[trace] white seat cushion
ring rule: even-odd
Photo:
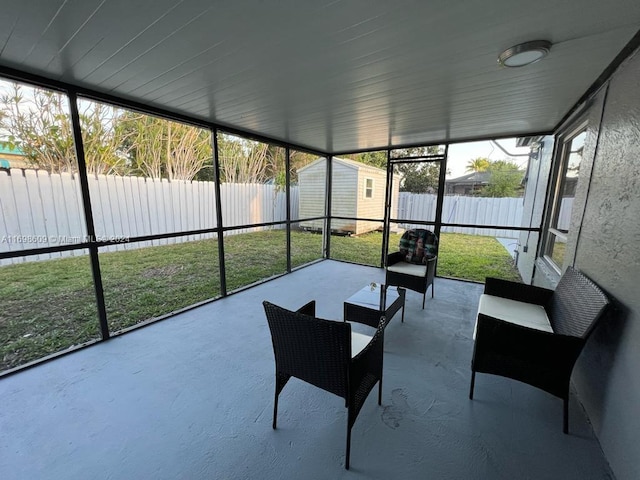
[[[359,353],[366,347],[373,337],[368,335],[358,333],[352,331],[351,334],[352,358],[356,356]]]
[[[427,266],[425,265],[412,264],[407,262],[399,262],[387,267],[387,270],[392,272],[410,275],[420,277],[426,277]]]
[[[530,328],[553,333],[551,325],[544,309],[541,305],[531,304],[527,303],[490,295],[482,294],[480,298],[478,309],[478,314],[482,314],[505,321]],[[477,326],[477,320],[473,336],[475,340]]]

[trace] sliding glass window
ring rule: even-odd
[[[554,190],[550,202],[550,216],[544,249],[544,257],[559,274],[562,270],[566,253],[567,240],[570,232],[571,218],[579,175],[586,135],[586,124],[582,124],[561,138],[561,142],[558,150],[557,173]]]

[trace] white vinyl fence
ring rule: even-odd
[[[501,225],[518,227],[522,226],[523,204],[523,198],[498,198],[463,196],[444,196],[442,218],[443,223]],[[398,208],[398,218],[422,220],[435,220],[437,195],[433,194],[413,194],[404,192],[400,194]],[[441,232],[461,233],[475,235],[482,235],[498,237],[515,237],[518,233],[511,230],[462,227],[443,227]],[[412,228],[413,224],[402,224],[403,228]]]
[[[88,177],[93,217],[97,240],[123,241],[132,237],[211,228],[216,226],[215,191],[213,182],[152,180],[144,177],[100,175]],[[69,174],[49,174],[42,170],[11,169],[11,175],[0,170],[0,252],[65,245],[85,241],[87,235],[78,176]],[[274,185],[260,184],[221,184],[222,215],[225,227],[286,220],[286,197],[284,192]],[[147,246],[177,243],[215,237],[213,232],[130,244],[124,243],[104,247],[104,251],[131,249]],[[37,260],[87,254],[78,250],[0,260],[0,264],[19,263],[26,260]],[[298,188],[291,187],[292,218],[298,217]],[[229,231],[228,235],[285,226],[248,228]]]
[[[140,177],[98,175],[88,177],[93,216],[97,240],[124,240],[134,237],[212,228],[216,226],[215,191],[213,182],[156,180]],[[70,174],[49,174],[44,171],[13,169],[9,172],[0,171],[0,252],[73,244],[85,241],[86,231],[78,177]],[[222,223],[225,227],[282,221],[286,219],[286,194],[272,184],[221,184]],[[443,210],[443,221],[447,223],[468,223],[513,226],[528,226],[528,220],[523,223],[523,200],[519,198],[487,198],[456,196],[445,196]],[[403,193],[398,196],[398,219],[435,220],[436,195]],[[215,237],[214,232],[135,243],[123,243],[103,247],[103,252],[177,243]],[[503,237],[515,237],[515,231],[500,229],[457,227],[445,227],[442,231]],[[88,251],[66,251],[0,260],[0,265],[86,254]],[[560,215],[559,227],[568,226],[572,199],[564,199]],[[291,219],[298,219],[299,197],[298,187],[291,187]],[[278,226],[247,228],[229,231],[228,235],[272,228],[284,228]],[[402,228],[412,228],[413,224],[403,224]]]
[[[523,219],[523,199],[508,197],[501,198],[462,196],[445,196],[443,202],[442,223],[489,225],[498,225],[516,227],[529,227],[529,218]],[[437,195],[431,194],[417,194],[402,192],[399,195],[397,218],[420,220],[424,221],[435,220]],[[443,227],[442,232],[459,233],[499,237],[514,238],[518,237],[518,232],[514,230],[487,228],[463,227]],[[559,229],[568,229],[570,222],[570,216],[574,198],[567,198],[562,201],[558,222]],[[420,228],[419,224],[406,223],[399,225],[403,228]]]

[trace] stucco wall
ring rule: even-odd
[[[595,331],[576,368],[573,380],[580,398],[591,420],[602,447],[618,480],[640,479],[640,55],[637,50],[611,79],[606,96],[589,190],[580,234],[576,240],[575,265],[603,287],[620,305],[620,313],[610,322]]]
[[[618,480],[640,479],[640,358],[640,54],[637,50],[617,71],[606,86],[592,101],[588,111],[589,125],[569,233],[564,268],[570,264],[583,271],[611,296],[619,311],[595,330],[576,366],[572,380],[579,399],[588,415],[605,454]],[[559,276],[538,257],[533,284],[554,288]]]

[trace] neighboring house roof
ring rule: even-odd
[[[18,148],[14,148],[10,147],[6,142],[0,141],[0,168],[7,169],[14,167],[26,166],[25,159],[25,153]]]
[[[456,184],[481,184],[483,183],[488,184],[490,176],[490,172],[474,172],[452,179],[446,180],[446,183],[451,185]]]
[[[23,151],[22,151],[18,148],[13,148],[5,144],[3,144],[0,140],[0,155],[12,155],[23,156],[25,155]]]

